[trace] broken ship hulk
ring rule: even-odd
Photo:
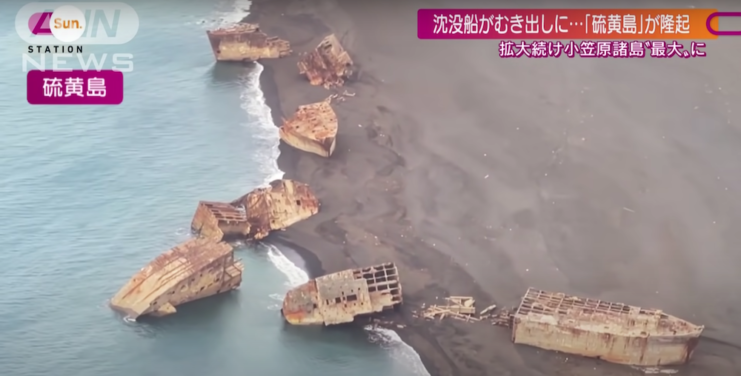
[[[145,315],[159,317],[175,313],[178,305],[235,289],[241,284],[243,265],[234,256],[233,248],[229,244],[206,239],[191,239],[163,253],[136,274],[110,301],[111,307],[125,314],[130,320]]]
[[[334,151],[336,146],[336,137],[338,129],[338,122],[336,114],[331,105],[331,97],[324,101],[307,105],[299,106],[294,116],[288,119],[283,119],[283,124],[279,129],[280,138],[287,144],[301,150],[319,155],[325,157],[330,157]]]
[[[290,55],[292,51],[289,42],[275,37],[270,37],[260,31],[259,26],[255,24],[242,23],[229,27],[207,31],[207,35],[214,55],[217,61],[229,61],[254,62],[262,59],[275,58],[282,58]]]
[[[123,313],[130,319],[136,319],[144,315],[163,316],[175,313],[178,305],[236,289],[241,284],[243,266],[234,256],[234,249],[224,240],[259,240],[267,236],[270,231],[282,229],[318,213],[319,203],[308,185],[290,180],[274,180],[268,187],[258,188],[230,203],[200,202],[192,222],[192,228],[200,237],[188,240],[160,255],[131,278],[109,302],[112,308]]]
[[[289,291],[286,295],[281,312],[288,323],[295,325],[333,325],[353,322],[357,316],[380,312],[399,306],[402,302],[402,291],[397,268],[392,262],[368,267],[347,270],[322,276],[312,280]]]
[[[194,216],[191,226],[193,232],[200,235],[217,241],[224,240],[260,240],[265,238],[271,231],[283,229],[318,213],[320,204],[318,200],[307,184],[286,179],[272,181],[267,188],[258,188],[247,194],[229,203],[201,201]]]
[[[477,314],[472,297],[447,297],[447,305],[433,305],[426,307],[422,313],[413,312],[413,316],[431,320],[441,320],[448,317],[467,322],[489,322],[493,325],[511,328],[511,338],[514,343],[570,354],[600,359],[608,362],[641,367],[657,367],[681,365],[689,361],[698,343],[704,328],[658,310],[641,308],[624,304],[581,297],[529,288],[515,310],[502,309],[495,313],[496,305],[489,306]]]
[[[610,362],[629,365],[652,367],[684,364],[689,361],[702,333],[704,328],[660,311],[611,302],[577,297],[529,288],[513,316],[512,325],[512,339],[514,343],[534,346],[539,348],[601,359]]]

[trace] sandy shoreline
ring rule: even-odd
[[[408,326],[398,334],[419,353],[431,375],[636,375],[636,370],[512,345],[507,330],[486,325],[449,322],[430,324],[411,320],[408,311],[447,295],[473,295],[482,304],[515,305],[528,285],[659,308],[708,326],[693,362],[680,373],[687,375],[732,375],[741,370],[741,321],[737,271],[741,255],[730,250],[741,233],[732,229],[741,223],[741,201],[727,194],[741,192],[741,170],[727,160],[741,160],[741,153],[727,143],[740,138],[728,103],[739,103],[740,79],[706,72],[708,68],[720,71],[737,56],[715,50],[716,60],[673,61],[499,60],[494,43],[470,41],[417,41],[414,18],[419,7],[443,7],[443,2],[421,5],[411,1],[392,7],[358,2],[273,0],[253,0],[251,19],[268,33],[289,40],[295,52],[311,50],[329,32],[337,34],[360,68],[359,78],[343,88],[357,95],[335,105],[341,125],[334,157],[326,159],[282,146],[278,164],[288,177],[311,184],[322,202],[320,214],[273,236],[275,241],[288,243],[304,257],[312,275],[386,261],[395,261],[400,268],[405,297],[404,319]],[[331,93],[309,85],[297,72],[295,55],[287,59],[265,61],[261,84],[277,125],[300,105],[320,101]],[[704,125],[700,133],[688,123]]]

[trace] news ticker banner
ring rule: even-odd
[[[715,39],[720,35],[741,35],[741,31],[719,31],[719,17],[741,17],[741,12],[719,12],[715,9],[419,9],[418,14],[418,39],[475,39],[580,40],[705,40]]]
[[[124,92],[123,72],[110,70],[102,70],[98,71],[86,70],[55,71],[49,70],[32,70],[27,73],[27,99],[29,104],[36,105],[117,105],[123,103]]]

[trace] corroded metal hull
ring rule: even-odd
[[[512,338],[514,343],[534,346],[539,348],[601,359],[610,362],[635,366],[654,367],[684,364],[689,361],[702,333],[704,327],[695,325],[657,310],[644,309],[619,303],[608,302],[571,296],[561,293],[548,292],[530,288],[523,298],[513,319]]]
[[[395,307],[402,303],[402,293],[397,267],[392,263],[388,263],[369,267],[347,270],[319,277],[293,289],[288,292],[283,302],[282,313],[287,322],[294,325],[332,325],[353,322],[356,316],[380,312]]]
[[[336,138],[338,127],[338,122],[336,114],[332,108],[329,99],[321,102],[302,106],[300,106],[294,116],[287,120],[284,120],[284,123],[279,129],[281,139],[288,144],[298,149],[325,157],[330,157],[335,148]]]
[[[299,72],[307,77],[311,85],[319,86],[320,85],[326,88],[341,86],[344,84],[345,79],[351,76],[353,72],[353,62],[349,55],[342,46],[334,34],[332,34],[323,39],[314,51],[302,54],[298,63]]]
[[[230,27],[207,31],[207,34],[212,50],[217,61],[230,61],[251,62],[263,59],[280,58],[288,56],[292,53],[289,42],[275,37],[270,37],[260,31],[259,26],[254,24],[241,23]]]
[[[144,315],[165,316],[176,312],[176,307],[182,304],[235,289],[241,284],[243,265],[235,260],[232,247],[226,243],[213,241],[206,239],[191,239],[163,253],[133,276],[109,302],[112,308],[125,314],[132,320]]]
[[[268,187],[256,189],[249,193],[230,203],[209,202],[205,201],[200,202],[191,224],[192,230],[202,236],[216,241],[236,239],[257,240],[265,238],[271,231],[285,228],[295,223],[310,217],[318,212],[320,203],[307,184],[285,179],[272,181]]]

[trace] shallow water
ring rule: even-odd
[[[245,264],[244,283],[239,291],[183,306],[175,316],[129,324],[106,306],[107,301],[130,276],[157,255],[189,237],[188,224],[199,200],[230,200],[282,174],[276,166],[278,135],[257,83],[262,69],[215,65],[203,31],[216,23],[241,19],[249,3],[208,3],[188,0],[173,8],[162,3],[129,3],[138,11],[141,25],[136,39],[122,47],[89,49],[96,52],[133,52],[136,71],[126,74],[125,100],[121,106],[85,107],[29,106],[25,99],[25,76],[21,71],[21,55],[26,46],[11,27],[21,1],[0,3],[0,22],[10,26],[0,29],[0,61],[3,123],[0,129],[0,208],[4,220],[0,230],[0,375],[9,375],[217,375],[272,374],[361,375],[427,375],[416,354],[389,331],[378,332],[288,327],[279,316],[279,303],[287,288],[307,280],[306,274],[288,259],[296,257],[291,251],[266,244],[237,252]]]

